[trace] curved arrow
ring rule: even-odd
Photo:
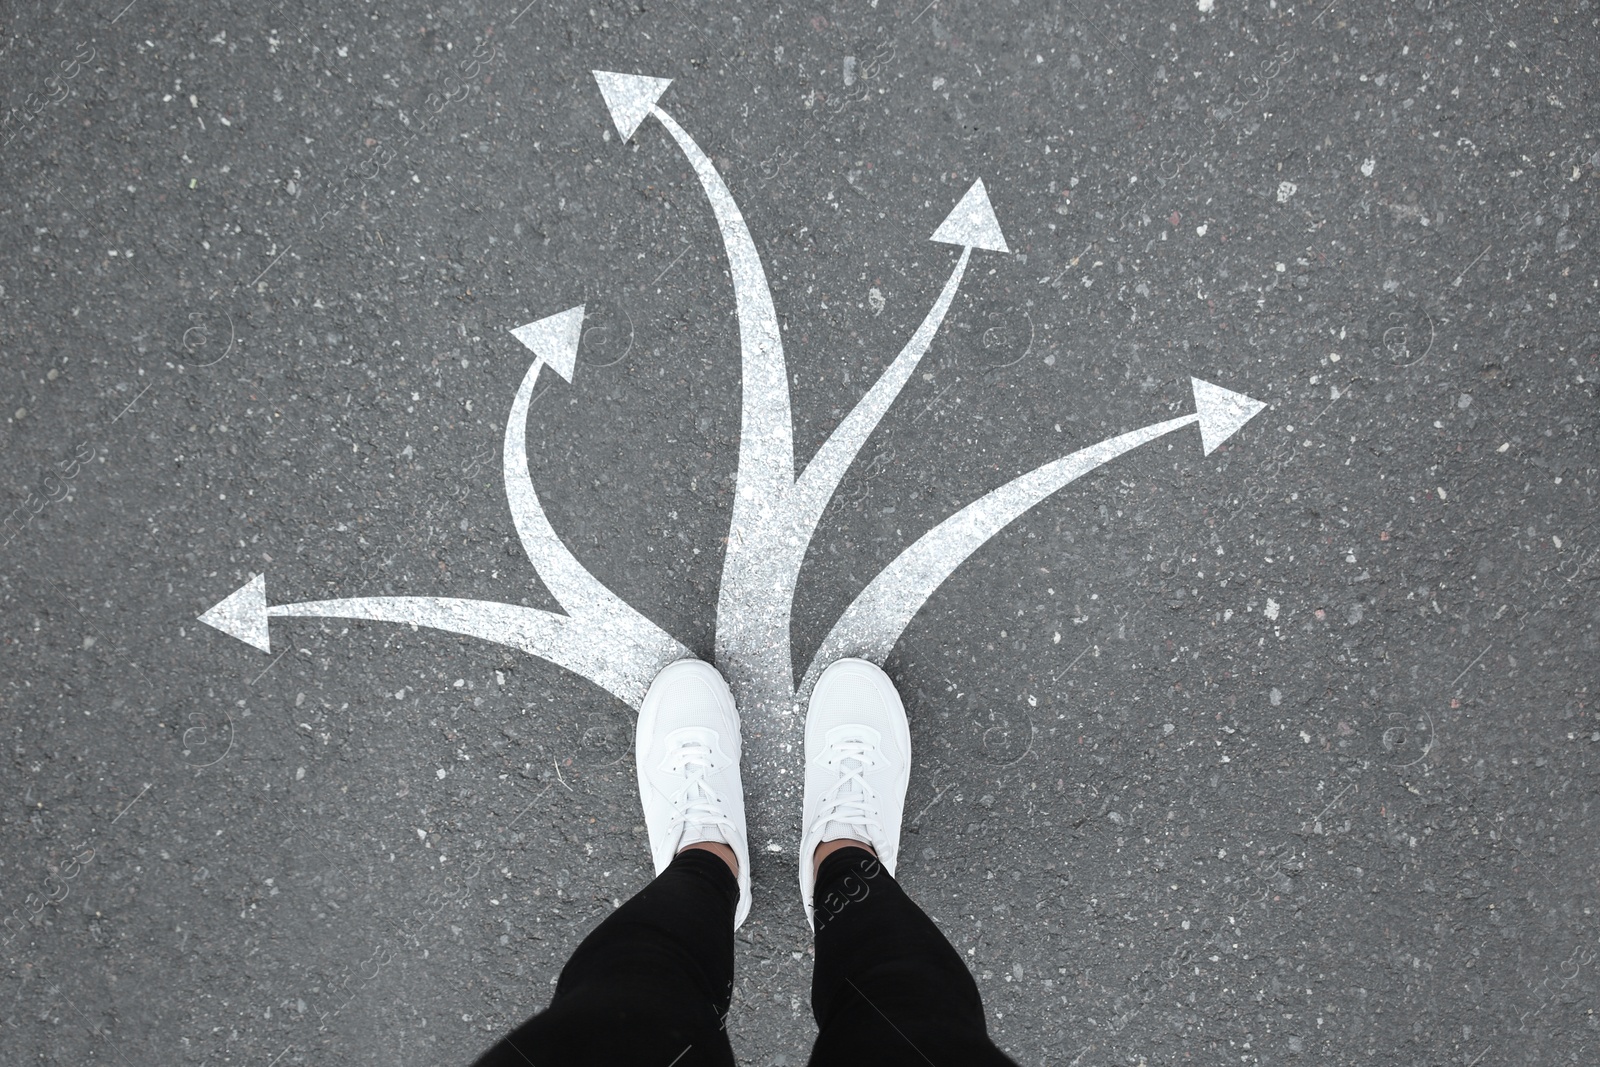
[[[915,370],[951,306],[970,259],[972,247],[967,245],[963,250],[943,289],[917,329],[896,358],[833,431],[804,468],[789,499],[790,513],[795,526],[808,532],[814,529],[848,468]]]
[[[637,709],[655,674],[668,663],[689,654],[687,649],[662,633],[660,641],[652,641],[648,632],[618,630],[607,620],[570,617],[517,605],[471,599],[403,596],[340,599],[267,605],[264,576],[259,574],[198,618],[202,622],[270,653],[269,621],[270,616],[342,618],[410,624],[482,639],[538,656],[584,677]]]
[[[539,371],[547,364],[570,383],[574,372],[583,312],[582,305],[519,327],[512,332],[536,357],[518,389],[505,429],[503,472],[509,508],[524,549],[544,584],[567,611],[567,615],[493,601],[427,597],[368,597],[267,606],[263,575],[258,575],[199,617],[200,621],[270,653],[269,616],[334,617],[413,624],[488,640],[535,655],[581,675],[637,708],[656,672],[667,663],[690,654],[689,650],[603,585],[576,558],[552,528],[533,487],[526,450],[526,421]]]
[[[592,74],[624,141],[652,114],[676,140],[697,174],[715,215],[729,261],[741,337],[743,401],[740,450],[730,527],[718,600],[716,645],[719,659],[732,664],[743,652],[751,678],[733,678],[736,690],[758,682],[766,692],[775,684],[792,689],[793,669],[788,659],[790,617],[798,572],[821,515],[853,459],[912,374],[950,308],[974,247],[1010,252],[981,179],[977,179],[932,236],[932,240],[961,245],[963,253],[937,301],[900,354],[818,451],[797,483],[793,470],[792,420],[785,364],[769,282],[743,216],[721,176],[699,146],[657,103],[671,80],[595,70]]]
[[[735,529],[739,536],[730,538],[720,587],[716,630],[719,658],[726,650],[764,649],[763,668],[775,686],[792,687],[794,675],[790,644],[792,612],[799,572],[819,521],[846,470],[914,370],[952,302],[971,253],[966,247],[933,308],[901,353],[828,438],[789,493],[759,514],[756,521]]]
[[[785,359],[775,310],[764,267],[739,209],[708,157],[676,122],[657,106],[651,111],[678,143],[698,175],[721,230],[733,285],[741,342],[742,394],[741,443],[732,520],[735,527],[756,505],[750,502],[771,500],[789,489],[794,480],[791,412]]]
[[[1266,406],[1263,402],[1191,377],[1197,412],[1112,437],[1027,473],[973,502],[935,527],[902,552],[857,597],[834,626],[815,655],[800,689],[808,692],[823,667],[843,656],[859,656],[881,664],[919,609],[958,566],[999,531],[1060,488],[1129,451],[1176,430],[1198,422],[1204,451],[1207,455]]]
[[[742,560],[737,570],[725,566],[724,587],[729,591],[724,603],[733,606],[729,640],[749,645],[752,634],[772,645],[789,632],[798,574],[821,517],[846,471],[919,365],[954,301],[974,248],[1010,252],[980,178],[970,188],[929,239],[962,246],[961,255],[935,302],[893,362],[828,437],[768,521],[747,534],[740,556],[735,558],[731,547],[727,561]],[[786,679],[792,683],[792,664]],[[723,628],[719,611],[719,634]]]
[[[647,116],[654,116],[676,141],[695,172],[712,209],[727,255],[740,334],[742,391],[740,444],[728,540],[718,598],[716,652],[720,661],[733,666],[743,658],[752,677],[731,676],[736,692],[757,692],[755,676],[782,676],[786,688],[793,685],[786,634],[779,634],[766,596],[755,593],[761,567],[744,549],[768,543],[776,506],[794,486],[792,419],[786,367],[775,308],[764,267],[741,212],[719,173],[699,145],[656,102],[671,83],[668,79],[592,71],[622,139],[630,138]]]
[[[950,308],[974,248],[1010,252],[981,179],[977,179],[929,239],[961,246],[963,252],[935,303],[897,357],[828,438],[803,471],[790,498],[791,523],[805,532],[804,540],[808,541],[846,470],[919,364]]]
[[[613,610],[620,601],[582,566],[552,528],[534,489],[527,457],[526,422],[539,370],[548,363],[567,381],[571,381],[583,314],[582,306],[519,327],[512,333],[537,356],[516,393],[505,427],[503,445],[503,477],[509,509],[525,552],[547,589],[570,614],[583,614],[593,610]]]
[[[785,362],[774,304],[764,267],[739,207],[709,158],[688,133],[656,104],[672,80],[598,71],[591,71],[623,140],[630,138],[647,116],[654,116],[676,141],[697,175],[715,216],[728,259],[741,341],[743,403],[740,451],[732,525],[753,516],[754,501],[771,501],[790,488],[794,480],[791,413]]]
[[[503,473],[509,508],[525,551],[545,585],[571,616],[601,616],[628,631],[631,639],[654,645],[667,635],[595,578],[575,557],[550,524],[533,486],[527,458],[526,427],[528,412],[539,370],[548,364],[568,382],[572,381],[584,310],[582,305],[525,325],[511,332],[537,356],[523,379],[508,416],[503,440]]]

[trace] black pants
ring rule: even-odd
[[[732,996],[734,959],[733,916],[739,890],[724,861],[701,849],[681,852],[668,868],[586,937],[563,969],[549,1007],[520,1026],[477,1061],[476,1067],[728,1067],[735,1063],[724,1024]],[[822,863],[816,887],[816,958],[811,1005],[820,1031],[810,1062],[813,1067],[1016,1067],[987,1037],[979,990],[964,962],[936,927],[868,851],[845,847]]]

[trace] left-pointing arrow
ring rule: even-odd
[[[198,617],[198,621],[221,631],[265,652],[270,652],[270,644],[264,574],[257,574],[226,598]]]
[[[267,605],[264,576],[259,574],[201,616],[198,620],[266,652],[270,652],[268,616],[359,619],[417,625],[476,637],[523,650],[566,665],[572,657],[559,646],[562,633],[574,623],[568,617],[518,605],[454,598],[418,597],[366,597]]]
[[[667,663],[688,654],[688,650],[651,625],[637,625],[610,617],[575,618],[514,604],[458,598],[393,596],[352,598],[267,605],[263,575],[257,575],[200,617],[202,622],[269,653],[268,617],[339,618],[414,625],[493,642],[539,657],[586,678],[637,708],[655,673]]]

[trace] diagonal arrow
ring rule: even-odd
[[[850,464],[913,373],[950,308],[974,248],[1005,252],[1009,251],[981,179],[976,181],[929,239],[962,246],[962,253],[939,297],[897,357],[824,443],[802,473],[792,496],[792,522],[809,537]]]
[[[906,549],[869,583],[840,618],[815,655],[800,689],[808,692],[823,667],[843,656],[859,656],[881,664],[927,599],[974,551],[1039,502],[1087,473],[1140,446],[1191,424],[1199,423],[1204,452],[1208,455],[1266,406],[1263,402],[1191,377],[1197,412],[1109,438],[1038,468],[985,495],[942,522]]]
[[[930,240],[970,248],[974,247],[1006,253],[1010,252],[987,194],[983,181],[978,178],[955,207],[931,236]]]
[[[953,303],[974,248],[1009,251],[981,180],[976,181],[929,239],[961,245],[961,253],[941,293],[897,357],[834,430],[766,522],[745,532],[745,542],[736,555],[731,545],[725,561],[718,632],[726,631],[728,644],[739,647],[760,647],[777,644],[790,629],[797,579],[806,552],[825,509],[849,467],[918,366]],[[785,677],[792,682],[793,667],[789,664]]]
[[[566,616],[523,606],[474,599],[400,596],[340,599],[267,605],[264,575],[258,574],[199,617],[199,621],[270,653],[269,618],[274,616],[359,619],[421,626],[489,641],[532,654],[581,675],[637,709],[655,674],[668,663],[689,654],[686,648],[657,630],[660,640],[641,629],[618,629],[609,619]]]

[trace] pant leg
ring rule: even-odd
[[[820,866],[815,892],[816,952],[812,1004],[820,1032],[810,1060],[811,1067],[947,1067],[1016,1067],[988,1038],[980,995],[966,964],[928,916],[918,908],[872,854],[863,849],[845,848],[831,854]]]
[[[586,937],[563,968],[550,1005],[507,1036],[476,1061],[476,1067],[732,1067],[735,1062],[723,1024],[731,999],[734,968],[733,920],[739,894],[736,879],[722,860],[706,850],[690,849],[680,853],[658,877],[607,918]]]

